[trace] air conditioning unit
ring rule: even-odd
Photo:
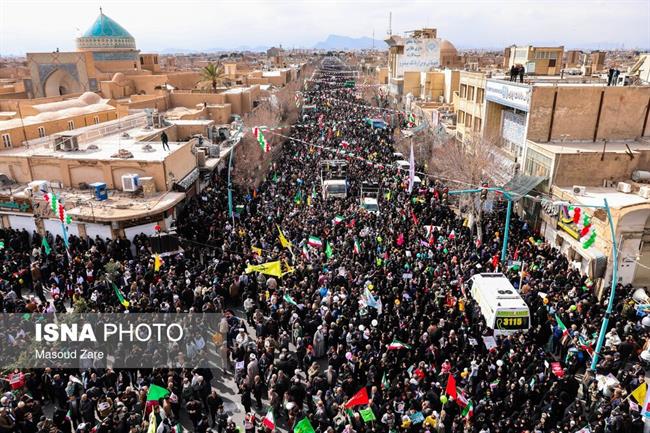
[[[646,199],[650,199],[650,186],[641,186],[639,190],[638,195]]]
[[[632,191],[632,185],[628,183],[622,182],[618,182],[617,187],[617,191],[624,193],[631,193]]]
[[[139,188],[139,176],[136,174],[127,174],[122,176],[122,187],[123,191],[131,191],[129,192],[137,191]]]
[[[78,136],[75,134],[65,135],[67,134],[61,134],[56,136],[54,145],[56,150],[67,151],[78,151],[79,149]]]
[[[585,186],[575,185],[573,187],[573,194],[578,196],[582,196],[586,195],[586,188]]]
[[[49,182],[45,180],[36,180],[28,183],[28,188],[31,189],[32,193],[44,193],[48,191],[49,187]]]

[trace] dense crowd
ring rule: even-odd
[[[215,369],[51,370],[6,371],[5,394],[0,400],[0,432],[146,432],[152,410],[160,433],[172,432],[183,419],[189,431],[268,431],[261,418],[273,419],[277,427],[306,433],[304,419],[319,433],[513,432],[573,433],[585,427],[600,433],[642,432],[641,408],[629,396],[645,378],[644,352],[650,333],[630,303],[631,287],[619,287],[613,315],[595,376],[585,378],[607,303],[595,297],[595,286],[550,245],[538,239],[525,222],[512,218],[508,256],[526,264],[523,270],[498,261],[504,216],[498,209],[483,218],[482,240],[444,201],[441,184],[429,180],[408,193],[408,173],[394,169],[395,133],[409,122],[405,116],[366,105],[346,83],[351,77],[346,69],[330,61],[303,94],[303,105],[310,106],[283,146],[266,180],[254,191],[238,191],[234,201],[245,205],[231,221],[227,204],[227,185],[222,175],[216,174],[208,187],[189,200],[176,219],[184,253],[165,258],[165,265],[156,272],[149,237],[141,235],[130,241],[71,238],[67,253],[59,236],[48,238],[54,250],[46,255],[39,235],[5,229],[0,231],[4,244],[0,274],[0,310],[7,312],[125,311],[103,276],[114,275],[133,312],[224,312],[219,334],[220,367]],[[471,275],[496,269],[507,274],[530,308],[531,330],[497,338],[489,350],[482,339],[492,335],[466,288]],[[348,198],[322,198],[320,162],[329,159],[347,159]],[[246,418],[243,425],[236,425],[213,385],[226,376],[235,378]],[[362,210],[359,199],[363,181],[380,185],[379,213]],[[281,277],[246,272],[247,266],[281,259],[286,274]],[[156,402],[147,401],[147,389],[156,384],[170,393]],[[2,344],[20,346],[20,337],[0,330]],[[365,388],[369,401],[347,408],[349,400]],[[363,118],[384,118],[386,128],[373,128]],[[562,370],[553,372],[550,363],[560,362]],[[448,392],[451,377],[456,384],[456,393]],[[280,233],[293,245],[283,248]],[[307,241],[317,237],[322,244]]]

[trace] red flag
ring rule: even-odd
[[[362,387],[349,401],[345,403],[345,408],[348,409],[356,406],[363,405],[367,405],[369,402],[369,398],[367,392],[366,387]]]
[[[418,220],[412,208],[411,211],[411,216],[415,225],[418,225]]]
[[[403,233],[400,233],[398,236],[397,241],[396,241],[398,246],[402,246],[404,243],[404,237]]]
[[[495,253],[492,258],[492,264],[495,269],[496,269],[499,263],[499,258]]]
[[[519,256],[519,248],[517,247],[513,255],[513,260],[517,260]]]
[[[458,398],[456,386],[456,381],[453,375],[450,373],[448,377],[448,381],[446,387],[445,394],[446,394],[450,397],[451,397],[455,400]]]

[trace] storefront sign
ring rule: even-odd
[[[506,106],[525,111],[529,111],[531,92],[531,87],[527,85],[521,85],[513,84],[499,80],[488,80],[486,84],[486,89],[485,94],[486,100],[498,103]]]

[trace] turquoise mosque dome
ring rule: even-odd
[[[135,40],[130,33],[114,20],[104,14],[100,8],[100,14],[90,27],[81,37],[77,38],[77,46],[80,50],[103,49],[136,49]]]

